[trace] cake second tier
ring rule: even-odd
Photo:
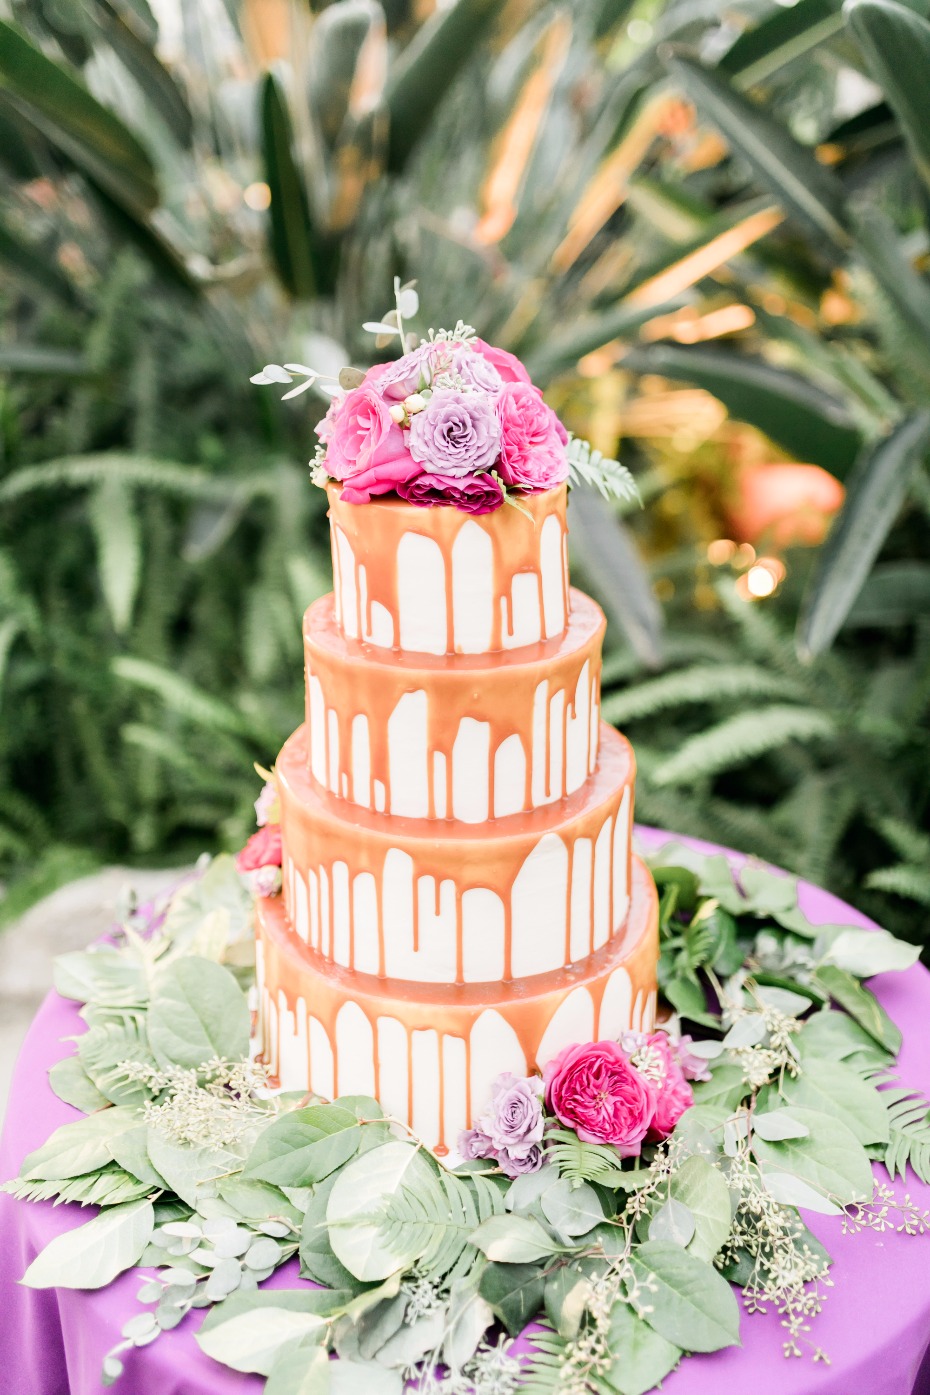
[[[316,785],[308,770],[307,729],[301,728],[286,742],[276,765],[284,858],[284,894],[288,917],[298,936],[325,960],[362,973],[422,983],[498,983],[548,973],[585,959],[608,942],[625,923],[629,902],[632,818],[635,763],[628,741],[602,723],[598,767],[582,788],[553,806],[477,825],[380,815],[335,799]]]

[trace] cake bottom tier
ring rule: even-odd
[[[541,1067],[568,1044],[618,1037],[625,1030],[652,1030],[655,1018],[658,947],[658,899],[653,879],[641,860],[634,858],[631,903],[625,926],[605,946],[578,964],[524,981],[451,986],[408,982],[360,974],[326,962],[293,933],[280,895],[257,902],[258,1035],[261,1057],[285,1090],[307,1090],[328,1099],[349,1093],[376,1096],[387,1114],[409,1125],[437,1154],[453,1161],[457,1137],[489,1103],[492,1083],[505,1070],[521,1076]]]

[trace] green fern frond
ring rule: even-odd
[[[140,582],[142,546],[138,519],[131,490],[119,476],[111,473],[92,491],[89,506],[89,516],[96,544],[101,590],[115,631],[121,635],[129,626]]]
[[[417,1263],[418,1272],[449,1284],[471,1268],[477,1253],[467,1238],[482,1221],[505,1211],[503,1195],[493,1183],[481,1176],[462,1177],[443,1171],[418,1181],[416,1189],[404,1187],[389,1198],[381,1218],[383,1242],[390,1248],[395,1237],[398,1243],[398,1250],[412,1248],[415,1241],[419,1256]]]
[[[532,1336],[532,1355],[521,1371],[519,1387],[522,1395],[561,1395],[569,1342],[546,1325]]]
[[[193,723],[211,729],[238,735],[244,735],[250,730],[246,719],[223,701],[201,691],[179,675],[148,661],[120,655],[113,661],[112,668],[116,676],[129,683],[156,693],[169,708]]]
[[[635,503],[642,507],[642,500],[636,481],[628,468],[616,460],[607,458],[583,439],[571,437],[566,450],[569,466],[569,482],[574,486],[585,485],[596,490],[606,499],[616,499],[624,502]]]
[[[20,1200],[35,1201],[54,1200],[56,1204],[68,1202],[84,1206],[93,1205],[102,1206],[113,1205],[142,1198],[151,1194],[153,1189],[150,1183],[141,1182],[129,1173],[114,1165],[79,1177],[62,1180],[23,1181],[17,1178],[0,1185],[0,1190]]]
[[[790,742],[828,740],[837,736],[837,729],[833,719],[825,713],[812,708],[787,705],[773,705],[738,714],[687,740],[678,751],[653,772],[652,779],[658,785],[687,783],[709,777],[785,746]]]
[[[571,1130],[555,1129],[548,1132],[546,1138],[546,1159],[558,1170],[559,1174],[573,1184],[584,1182],[594,1182],[611,1187],[626,1186],[630,1180],[630,1174],[623,1171],[616,1150],[610,1146],[584,1142]]]
[[[902,860],[909,863],[920,864],[930,864],[930,835],[925,834],[913,825],[895,817],[884,817],[875,821],[878,830]]]
[[[880,1090],[880,1096],[888,1111],[890,1130],[890,1138],[882,1160],[892,1180],[898,1175],[905,1177],[905,1169],[909,1164],[921,1182],[930,1183],[930,1101],[906,1087]]]
[[[229,480],[195,467],[161,460],[118,453],[105,453],[64,458],[26,467],[11,474],[0,485],[0,503],[7,503],[37,491],[100,486],[115,476],[125,485],[159,490],[175,496],[228,502],[232,493],[244,485],[232,486]],[[256,485],[248,486],[247,493],[257,492]]]
[[[864,885],[869,889],[889,892],[895,895],[913,900],[923,905],[930,906],[930,869],[925,866],[915,866],[906,862],[873,871],[865,879]]]
[[[707,664],[676,671],[605,697],[602,703],[602,717],[615,724],[650,716],[668,708],[733,699],[764,697],[799,698],[803,696],[797,682],[751,664]]]

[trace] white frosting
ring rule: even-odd
[[[494,577],[493,545],[487,532],[473,519],[465,519],[453,545],[450,577],[439,545],[432,538],[410,531],[402,534],[397,555],[397,629],[389,611],[378,600],[369,602],[366,567],[357,563],[347,534],[335,523],[332,528],[336,619],[347,636],[379,646],[429,654],[489,652],[493,633]],[[512,577],[510,594],[499,598],[503,648],[511,649],[559,636],[566,626],[565,593],[568,577],[567,544],[559,517],[550,513],[541,524],[539,542],[539,571],[518,572]]]
[[[371,871],[351,876],[344,860],[307,869],[306,879],[288,856],[283,871],[285,905],[293,927],[309,946],[345,968],[423,983],[498,982],[504,977],[506,906],[495,890],[479,885],[461,887],[461,952],[456,881],[415,874],[414,859],[399,845],[388,849],[379,886]],[[593,846],[589,838],[577,838],[571,848],[557,832],[543,833],[517,872],[510,895],[511,977],[519,979],[545,973],[581,959],[606,943],[625,922],[629,905],[630,799],[625,790],[617,816],[606,815]]]
[[[434,816],[478,824],[524,810],[527,796],[527,763],[530,769],[530,807],[538,809],[578,791],[595,767],[599,738],[597,690],[598,675],[586,660],[571,691],[552,687],[550,680],[540,681],[533,694],[530,750],[525,750],[523,737],[516,730],[494,745],[491,723],[469,716],[461,718],[451,749],[451,772],[445,752],[428,750],[430,702],[442,704],[441,691],[418,688],[402,695],[388,720],[389,813],[404,817],[429,818],[431,796]],[[319,786],[366,808],[385,809],[385,786],[371,778],[371,718],[359,712],[352,718],[350,751],[340,754],[337,718],[318,677],[307,667],[310,769]]]

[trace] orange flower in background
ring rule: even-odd
[[[734,536],[742,541],[755,543],[762,540],[778,550],[795,544],[813,546],[822,542],[845,497],[844,487],[836,478],[820,467],[812,464],[776,463],[744,464],[736,478],[734,499],[728,510],[730,527]]]

